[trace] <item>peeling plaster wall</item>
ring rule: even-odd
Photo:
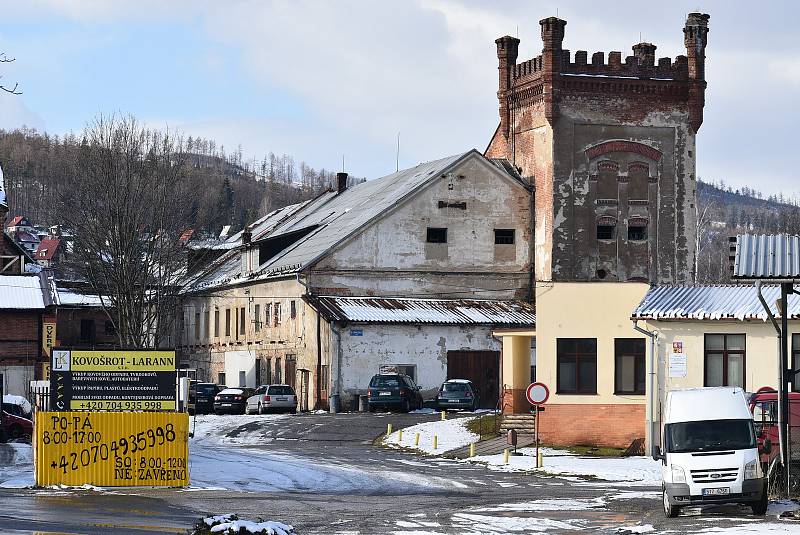
[[[311,273],[310,284],[319,294],[360,295],[473,297],[507,299],[527,296],[530,270],[529,256],[531,236],[530,193],[523,185],[507,177],[495,167],[475,156],[447,175],[440,177],[429,187],[421,191],[387,216],[375,222],[314,267]],[[447,228],[447,244],[426,243],[426,231],[428,227]],[[515,229],[514,245],[494,245],[494,229]],[[465,209],[456,206],[465,202]],[[450,206],[441,207],[440,202]]]
[[[465,350],[488,351],[501,351],[501,343],[491,336],[492,328],[488,326],[402,325],[384,325],[358,324],[342,330],[342,364],[345,371],[342,378],[342,399],[344,408],[351,402],[355,394],[366,394],[370,378],[380,370],[381,365],[416,365],[416,382],[421,388],[424,399],[432,397],[446,378],[447,370],[447,352]],[[361,332],[362,336],[350,336],[351,328]]]

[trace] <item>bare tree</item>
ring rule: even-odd
[[[176,312],[176,294],[185,280],[185,252],[178,239],[188,220],[193,200],[189,184],[180,141],[165,133],[147,130],[133,118],[100,118],[86,127],[77,157],[75,180],[60,191],[60,209],[67,225],[74,233],[75,238],[70,266],[78,277],[86,282],[102,299],[104,307],[118,334],[119,344],[124,347],[160,346],[168,342]]]
[[[695,238],[695,250],[694,283],[697,284],[703,282],[700,273],[700,262],[701,254],[705,249],[709,242],[709,235],[712,210],[714,206],[713,198],[703,200],[699,194],[695,204],[695,223],[696,227]]]
[[[13,87],[9,88],[2,84],[0,84],[0,90],[16,95],[22,94],[21,91],[18,91],[19,84],[16,82]],[[10,63],[16,60],[14,58],[10,58],[4,53],[0,52],[0,63]]]

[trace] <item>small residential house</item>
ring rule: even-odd
[[[36,233],[34,227],[26,217],[22,216],[16,216],[11,219],[6,227],[6,232],[12,235],[18,232]]]
[[[56,266],[63,262],[65,252],[65,248],[61,240],[56,237],[45,237],[40,243],[35,252],[35,261],[41,266],[47,268],[51,268]]]
[[[230,386],[289,383],[299,392],[301,408],[326,407],[335,394],[347,409],[366,391],[371,375],[388,370],[408,373],[429,397],[447,377],[466,377],[485,385],[483,405],[496,406],[502,383],[500,372],[500,341],[492,335],[495,328],[532,328],[535,320],[531,304],[531,187],[506,160],[489,160],[474,150],[349,186],[344,172],[337,177],[337,187],[312,200],[276,210],[209,250],[190,249],[189,278],[182,301],[181,365],[198,369],[198,378]]]

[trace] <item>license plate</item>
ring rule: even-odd
[[[458,403],[462,400],[456,399],[451,399],[447,401],[450,403]]]
[[[390,396],[391,394],[391,392],[380,392],[379,395],[382,396]]]
[[[196,399],[198,400],[196,401],[200,402],[204,402],[208,401],[208,398],[203,398],[201,397]]]
[[[727,486],[723,488],[706,488],[702,489],[702,495],[706,496],[719,495],[729,495],[730,490]]]
[[[276,401],[285,401],[288,399],[285,397],[276,397]]]
[[[231,403],[222,403],[221,406],[228,407],[232,406],[231,405]]]

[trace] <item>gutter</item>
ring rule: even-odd
[[[649,370],[648,376],[649,382],[646,392],[646,402],[649,408],[648,415],[646,422],[646,444],[652,451],[654,439],[656,435],[654,425],[655,419],[656,405],[655,401],[657,397],[655,394],[656,367],[655,369],[656,359],[656,350],[658,333],[638,326],[638,320],[633,320],[633,329],[642,334],[650,338]]]
[[[778,389],[780,399],[780,394],[783,389],[783,360],[782,356],[783,338],[782,331],[771,309],[762,294],[762,281],[756,280],[755,285],[758,298],[762,306],[767,314],[777,333],[778,353],[778,376],[782,386]],[[784,437],[784,427],[783,422],[786,418],[784,411],[784,405],[779,398],[777,413],[780,451],[780,460],[782,465],[786,467],[786,461],[787,455]]]

